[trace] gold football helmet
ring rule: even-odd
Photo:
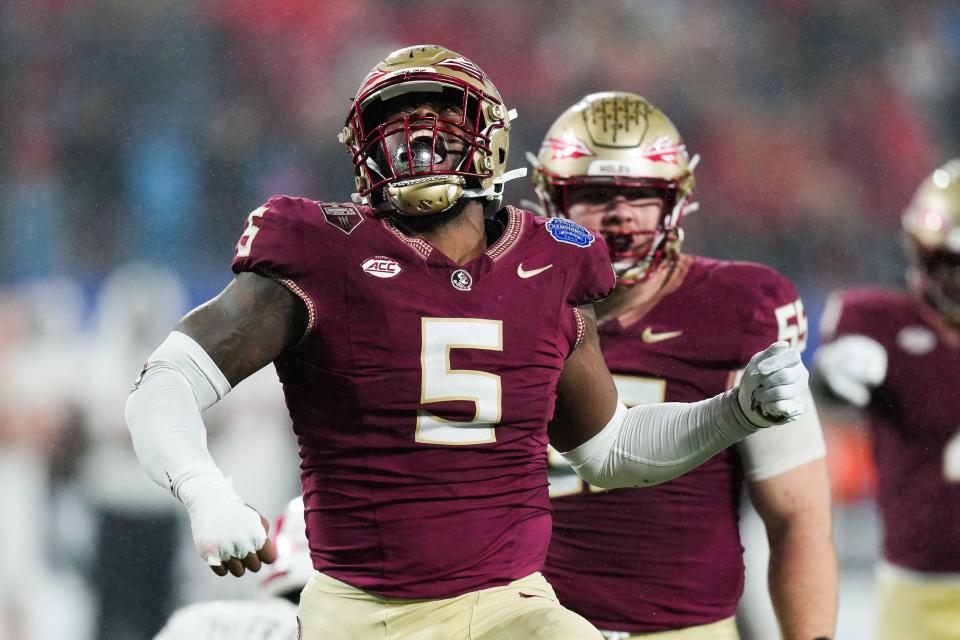
[[[416,45],[394,51],[373,68],[363,81],[355,97],[340,138],[352,155],[356,170],[356,200],[383,210],[395,210],[408,216],[426,216],[447,210],[461,197],[480,198],[499,207],[504,182],[525,172],[506,172],[510,123],[516,112],[508,110],[494,85],[482,70],[463,56],[438,45]],[[423,100],[448,106],[426,114],[411,108]],[[460,154],[459,159],[442,168],[447,155]]]
[[[685,145],[673,123],[658,109],[641,96],[625,92],[603,92],[588,95],[560,115],[548,131],[536,158],[531,160],[535,167],[533,181],[543,209],[550,216],[568,216],[571,193],[584,188],[609,190],[612,198],[619,191],[654,190],[664,199],[659,227],[655,231],[624,234],[605,234],[611,249],[611,256],[621,284],[631,284],[646,279],[667,262],[676,258],[682,243],[681,221],[694,187],[693,171],[698,158],[690,159]],[[646,236],[638,248],[638,235]]]
[[[960,325],[960,157],[950,161],[936,170],[922,182],[903,216],[902,221],[910,264],[908,275],[911,285],[923,296],[927,303],[953,323]]]

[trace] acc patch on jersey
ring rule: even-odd
[[[399,264],[394,260],[385,256],[375,256],[364,261],[361,266],[362,270],[369,275],[379,278],[391,278],[399,274],[402,270]]]
[[[321,206],[321,210],[327,222],[336,227],[348,235],[358,226],[363,222],[363,218],[357,209],[352,205],[345,205],[337,206],[327,205]]]
[[[570,220],[562,218],[551,218],[545,225],[546,229],[553,239],[559,242],[573,245],[582,248],[590,247],[594,242],[596,238],[591,232],[584,227]]]

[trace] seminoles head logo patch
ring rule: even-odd
[[[327,222],[342,231],[348,235],[358,226],[363,222],[363,217],[353,205],[347,204],[342,205],[324,205],[320,207]]]
[[[454,288],[461,291],[470,291],[472,288],[473,279],[469,272],[463,269],[458,269],[451,274],[451,283]]]
[[[570,220],[562,218],[551,218],[545,225],[548,232],[554,240],[559,242],[573,245],[581,248],[585,248],[591,246],[595,242],[596,238],[591,232],[584,227]]]

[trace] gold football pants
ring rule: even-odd
[[[877,640],[960,640],[960,585],[934,582],[926,583],[903,581],[882,576],[879,581],[879,595],[877,625]]]
[[[602,640],[601,635],[585,619],[560,605],[552,588],[540,574],[536,573],[504,586],[485,589],[446,599],[430,600],[408,600],[384,598],[356,588],[316,571],[302,593],[298,614],[304,640]]]
[[[611,640],[635,640],[639,639],[662,640],[739,640],[739,635],[736,626],[734,616],[711,624],[693,626],[682,629],[657,632],[631,634],[619,632],[603,632],[603,635]]]

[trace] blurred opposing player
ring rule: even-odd
[[[960,455],[960,399],[955,388],[960,377],[960,159],[955,159],[938,169],[922,183],[903,216],[903,228],[910,261],[910,291],[855,289],[834,293],[825,308],[820,329],[826,342],[816,352],[815,364],[818,377],[835,396],[864,411],[870,430],[878,477],[878,500],[884,534],[883,559],[878,570],[880,589],[878,636],[885,640],[935,640],[960,638]]]
[[[302,590],[313,575],[313,568],[305,532],[303,500],[299,497],[290,502],[275,526],[276,562],[268,569],[259,589],[260,600],[214,601],[194,604],[177,611],[154,640],[291,640],[297,636],[297,608]]]
[[[486,75],[467,58],[436,45],[399,49],[376,66],[362,82],[341,135],[358,169],[354,204],[276,197],[250,214],[232,266],[238,276],[218,297],[188,314],[148,362],[127,403],[127,417],[135,447],[148,474],[182,500],[190,515],[196,547],[217,573],[238,575],[271,560],[272,551],[256,512],[244,505],[207,453],[200,413],[252,372],[275,360],[299,441],[307,530],[315,569],[299,606],[303,638],[541,638],[581,640],[600,636],[583,618],[561,607],[540,573],[551,530],[545,454],[548,437],[582,475],[600,486],[644,485],[673,477],[761,427],[791,420],[802,413],[807,377],[796,350],[778,342],[756,356],[741,387],[699,404],[627,408],[621,405],[599,350],[591,304],[615,286],[605,245],[594,233],[566,219],[546,220],[501,203],[512,114]]]
[[[824,444],[817,416],[808,395],[809,412],[790,430],[769,430],[722,452],[684,476],[652,488],[599,491],[561,467],[550,476],[555,528],[545,572],[564,604],[590,619],[598,628],[632,637],[737,638],[734,615],[744,582],[743,552],[738,533],[738,509],[744,478],[771,540],[770,587],[784,637],[809,639],[833,634],[836,608],[836,565],[832,542]],[[802,350],[808,329],[803,307],[792,284],[773,270],[753,263],[720,261],[681,253],[681,220],[694,187],[693,165],[676,128],[664,114],[638,95],[620,92],[591,93],[560,116],[548,132],[537,159],[534,181],[543,205],[553,216],[565,216],[605,236],[619,281],[615,293],[597,305],[601,346],[622,400],[628,404],[702,400],[731,387],[758,347],[783,339]]]

